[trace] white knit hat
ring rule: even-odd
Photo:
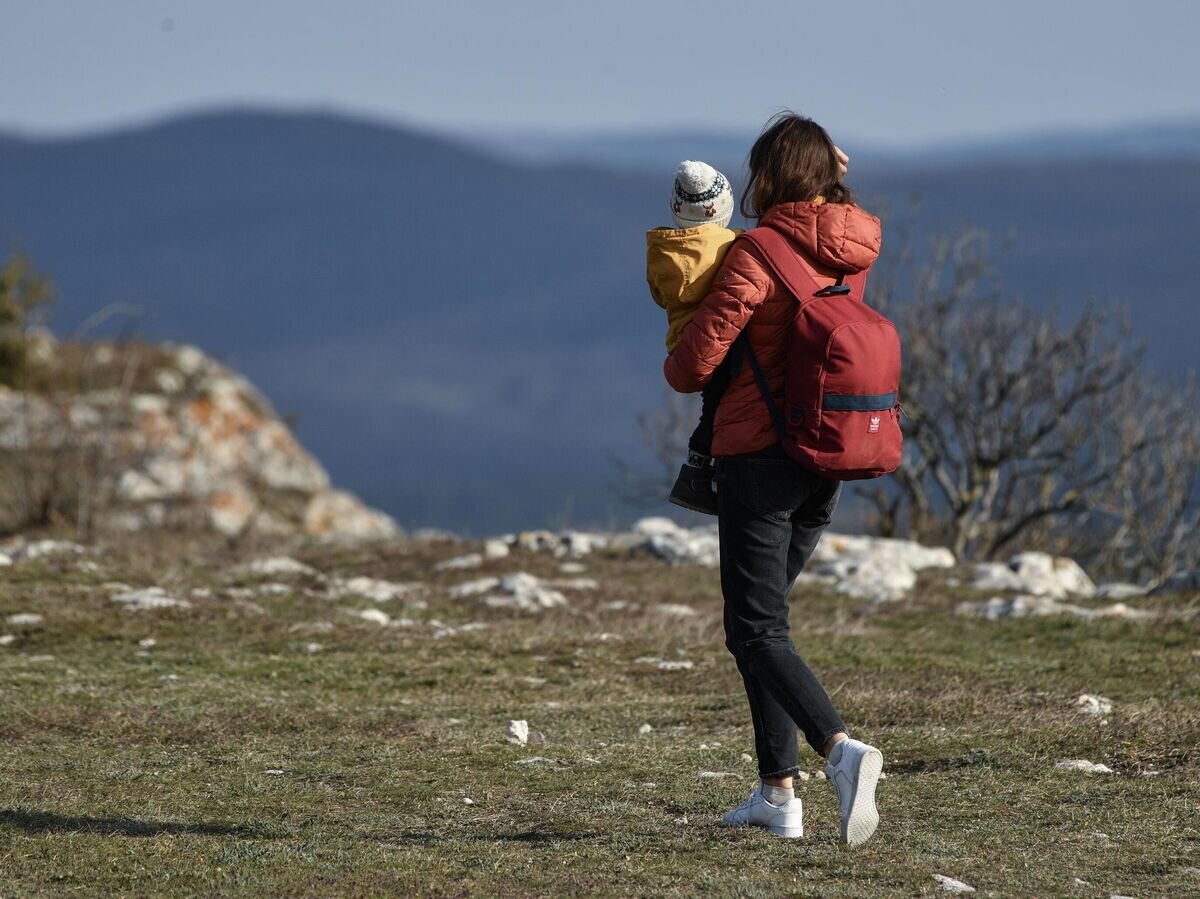
[[[733,194],[729,181],[718,171],[704,162],[687,160],[680,163],[676,171],[669,204],[672,217],[679,228],[688,228],[713,222],[722,227],[728,226],[733,212]]]

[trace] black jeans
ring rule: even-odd
[[[707,456],[711,456],[717,407],[736,371],[736,364],[731,353],[719,365],[701,392],[701,413],[700,420],[688,441],[688,450]]]
[[[824,689],[797,652],[790,636],[788,594],[794,581],[810,557],[838,502],[841,484],[812,473],[788,458],[779,445],[755,453],[718,458],[716,468],[721,580],[724,603],[725,645],[734,657],[745,686],[752,717],[759,774],[763,777],[795,775],[798,771],[797,726],[818,755],[830,736],[847,730]]]

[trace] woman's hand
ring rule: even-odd
[[[847,175],[849,158],[845,152],[835,145],[834,149],[838,165],[838,180],[839,182]]]

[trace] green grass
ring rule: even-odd
[[[797,841],[719,827],[719,820],[756,782],[749,720],[736,671],[723,645],[716,573],[616,555],[584,560],[600,589],[570,594],[570,606],[531,616],[447,598],[446,588],[478,573],[431,573],[432,562],[461,550],[448,545],[404,544],[380,549],[307,549],[294,553],[327,573],[428,581],[427,609],[379,606],[416,624],[386,629],[350,616],[370,601],[305,596],[301,580],[291,596],[230,599],[224,589],[254,584],[226,573],[234,560],[212,551],[133,548],[92,555],[102,570],[82,573],[74,561],[31,563],[0,570],[0,616],[33,611],[46,617],[39,627],[0,626],[19,640],[0,651],[0,894],[9,895],[617,895],[862,896],[938,894],[935,872],[964,880],[986,895],[1092,896],[1200,894],[1200,623],[1185,597],[1140,603],[1165,613],[1151,622],[1040,620],[983,623],[952,614],[963,595],[929,582],[911,600],[880,607],[830,595],[797,594],[793,602],[794,636],[856,734],[883,748],[888,776],[878,790],[883,822],[875,839],[857,851],[839,847],[833,791],[821,780],[798,783],[809,835]],[[187,610],[130,612],[109,601],[108,581],[216,591]],[[555,574],[554,559],[518,553],[479,572]],[[1117,704],[1105,725],[1071,707],[1079,692],[1102,693]],[[519,748],[502,739],[508,718],[525,718],[546,741]],[[1111,765],[1115,775],[1093,776],[1055,770],[1056,761],[1077,756]],[[692,660],[692,670],[662,671],[633,660],[645,655]],[[688,602],[701,614],[680,620],[649,608],[659,602]],[[481,620],[488,627],[436,637],[432,618],[448,626]],[[641,604],[635,609],[603,609],[613,599]],[[805,747],[801,763],[813,773],[819,762]],[[729,778],[700,779],[702,771],[730,772]],[[552,763],[517,765],[535,754]]]

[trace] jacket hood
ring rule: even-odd
[[[660,307],[667,308],[674,303],[698,303],[711,286],[712,279],[731,243],[741,231],[707,224],[686,229],[656,228],[647,232],[647,279],[653,299]]]
[[[776,205],[767,211],[759,221],[759,225],[773,228],[793,240],[819,264],[852,273],[868,269],[879,256],[881,244],[881,224],[877,217],[852,204],[797,202]]]

